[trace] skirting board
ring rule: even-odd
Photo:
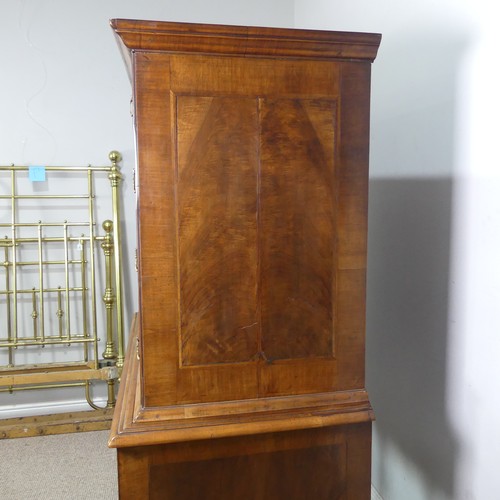
[[[382,496],[381,496],[372,484],[371,489],[371,500],[383,500]]]
[[[3,420],[7,419],[43,415],[78,412],[92,410],[85,400],[76,400],[68,401],[64,401],[34,404],[25,404],[0,406],[0,419]],[[104,408],[108,400],[104,397],[100,398],[96,397],[94,402],[97,405]]]

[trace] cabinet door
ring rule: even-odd
[[[135,54],[137,123],[139,162],[139,210],[143,375],[146,406],[222,401],[340,390],[363,387],[364,278],[366,243],[367,105],[369,66],[365,64],[189,55],[139,53]]]

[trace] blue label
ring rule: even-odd
[[[29,180],[30,180],[34,182],[42,182],[46,180],[46,174],[45,167],[41,166],[29,166]]]

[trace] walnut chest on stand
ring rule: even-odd
[[[333,32],[122,20],[112,20],[133,80],[137,152],[139,311],[132,330],[110,442],[118,451],[120,499],[241,500],[369,499],[370,495],[371,425],[373,414],[365,387],[365,305],[370,73],[381,35]]]

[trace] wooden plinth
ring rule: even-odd
[[[106,430],[110,429],[113,416],[113,409],[105,409],[88,411],[16,418],[0,420],[0,439],[6,439],[24,437],[29,437],[91,431]]]

